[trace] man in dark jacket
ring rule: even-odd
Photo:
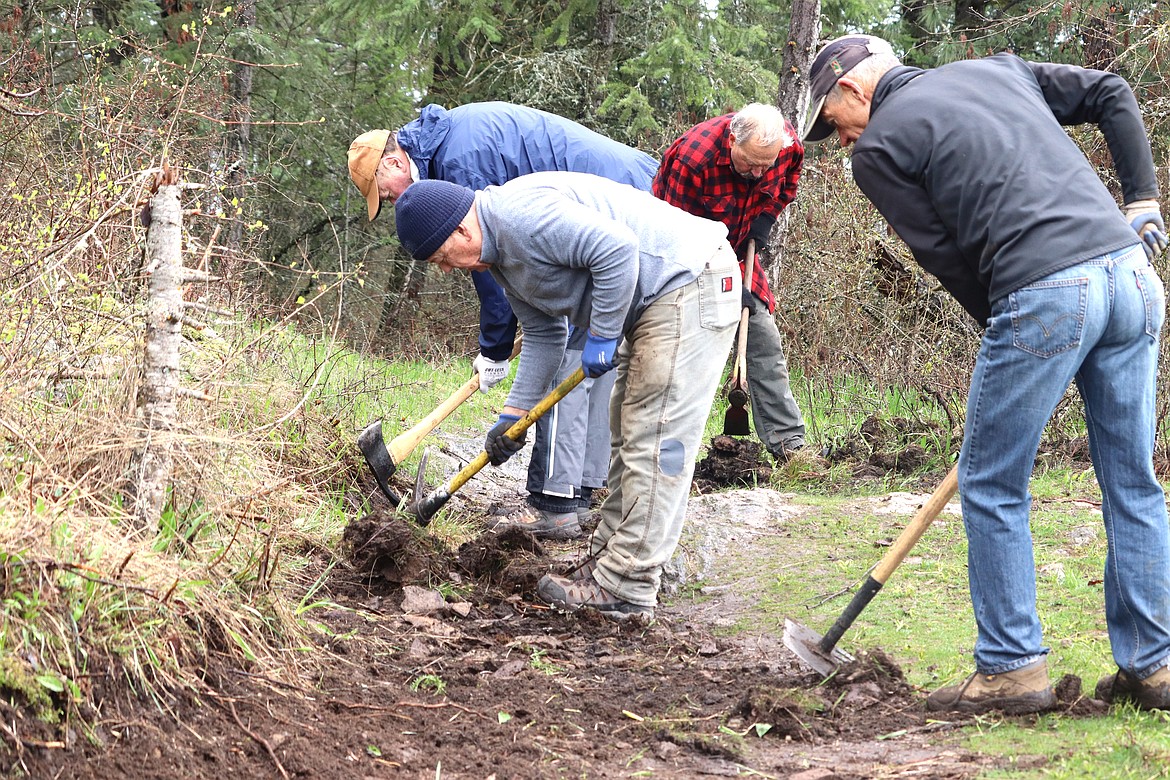
[[[376,130],[363,134],[350,145],[350,175],[367,201],[370,221],[377,215],[384,200],[393,203],[411,182],[436,178],[477,190],[541,170],[592,173],[648,191],[657,165],[653,158],[564,118],[534,109],[500,101],[463,105],[449,111],[434,104],[423,107],[419,117],[395,132]],[[608,406],[614,375],[608,375],[585,381],[538,422],[527,482],[527,506],[503,522],[522,526],[541,538],[574,538],[580,534],[579,520],[587,513],[593,490],[605,486],[610,453]],[[471,273],[480,302],[480,352],[473,364],[483,392],[506,377],[518,323],[500,285],[486,272]],[[577,328],[571,334],[557,382],[569,375],[579,363],[586,335]]]
[[[927,697],[932,710],[1038,712],[1055,705],[1036,608],[1035,572],[1029,523],[1029,481],[1044,426],[1074,379],[1085,403],[1091,454],[1100,488],[1108,548],[1104,581],[1107,625],[1118,672],[1100,681],[1100,696],[1132,699],[1140,707],[1170,709],[1170,540],[1164,494],[1153,470],[1156,364],[1165,304],[1163,285],[1149,262],[1167,246],[1150,149],[1136,101],[1126,82],[1114,74],[1065,65],[1029,63],[1007,53],[926,70],[902,66],[886,41],[868,36],[848,36],[826,44],[812,65],[808,143],[837,134],[844,145],[852,144],[853,178],[912,251],[919,265],[934,275],[985,329],[972,380],[958,468],[962,510],[969,546],[969,582],[977,628],[974,675]],[[1088,122],[1098,125],[1111,149],[1125,205],[1122,211],[1062,126]]]
[[[805,153],[794,129],[776,107],[754,103],[736,112],[700,122],[677,139],[666,151],[653,184],[653,194],[690,213],[721,222],[728,228],[729,240],[743,263],[752,263],[749,289],[744,289],[743,304],[749,311],[745,356],[753,422],[761,442],[776,459],[782,462],[805,445],[805,422],[790,387],[789,374],[781,338],[774,316],[776,301],[755,253],[747,257],[748,239],[754,239],[757,251],[765,245],[780,212],[795,198]]]

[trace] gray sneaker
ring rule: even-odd
[[[1106,676],[1099,681],[1096,687],[1096,698],[1110,703],[1121,700],[1130,700],[1140,708],[1149,709],[1170,710],[1170,667],[1162,667],[1147,678],[1141,680],[1121,669],[1115,674]]]
[[[553,512],[539,509],[527,504],[515,512],[499,519],[492,528],[497,531],[512,527],[525,529],[538,538],[559,540],[576,539],[582,534],[576,511],[562,512]]]
[[[607,618],[620,621],[625,620],[635,615],[640,615],[647,619],[653,618],[654,607],[634,604],[623,600],[609,593],[590,575],[584,578],[576,579],[554,575],[545,575],[539,582],[537,588],[537,596],[546,603],[568,611],[575,611],[583,607],[589,607],[595,609]]]
[[[1041,712],[1054,708],[1058,702],[1049,680],[1046,659],[1043,658],[1019,669],[997,674],[973,673],[962,683],[942,688],[929,695],[926,702],[926,709],[934,711],[957,711],[975,714],[996,711],[1011,715]]]

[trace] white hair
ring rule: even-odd
[[[735,136],[737,146],[753,139],[761,146],[771,146],[780,141],[786,147],[794,141],[787,132],[785,119],[781,111],[775,106],[759,103],[750,103],[738,111],[731,119],[730,130]]]

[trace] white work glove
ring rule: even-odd
[[[1164,251],[1170,243],[1158,202],[1152,199],[1134,201],[1124,207],[1124,216],[1142,240],[1142,244],[1149,260],[1153,260]]]
[[[486,393],[489,389],[503,380],[508,375],[510,360],[497,361],[487,358],[481,352],[473,362],[473,368],[480,378],[480,392]]]

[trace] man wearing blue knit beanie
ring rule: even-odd
[[[500,465],[523,446],[503,433],[543,397],[562,359],[570,324],[587,332],[581,363],[587,376],[598,377],[617,368],[611,403],[609,488],[586,563],[569,576],[545,575],[536,590],[541,600],[567,610],[589,606],[614,619],[653,615],[663,567],[678,544],[697,452],[739,316],[741,285],[737,261],[723,224],[693,216],[635,188],[587,173],[534,173],[477,192],[445,181],[425,180],[411,184],[395,202],[398,239],[416,260],[428,260],[444,270],[488,271],[503,288],[525,334],[519,368],[499,421],[488,433],[484,444],[493,464]]]
[[[371,221],[385,202],[393,203],[414,180],[442,180],[479,190],[530,173],[542,171],[573,171],[596,174],[649,191],[658,164],[652,156],[606,137],[564,117],[517,104],[493,101],[460,105],[449,110],[434,104],[423,107],[418,117],[395,131],[372,129],[352,142],[348,155],[351,178],[365,199]],[[613,374],[584,381],[538,421],[526,482],[528,495],[523,505],[499,521],[523,528],[539,538],[568,539],[581,535],[580,521],[589,516],[594,491],[605,486],[610,450],[608,408]],[[507,378],[518,322],[501,288],[487,272],[469,274],[480,302],[479,353],[473,362],[481,393]],[[565,379],[577,366],[586,334],[574,328],[556,379]],[[383,456],[369,437],[381,429],[380,421],[365,430],[359,440],[366,458]]]

